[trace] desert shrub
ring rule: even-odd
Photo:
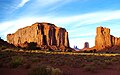
[[[96,53],[97,52],[95,48],[94,50],[88,50],[90,51],[85,50],[82,52],[87,53]]]
[[[72,73],[65,71],[67,72],[63,72],[62,75],[72,75],[74,74],[70,74]]]
[[[54,60],[54,65],[58,66],[62,66],[65,65],[65,62],[61,60],[56,60],[55,62]]]
[[[61,70],[59,68],[47,67],[47,69],[50,73],[51,70],[51,75],[61,75]]]
[[[29,75],[48,75],[46,68],[46,66],[42,65],[40,66],[39,64],[39,66],[34,68],[30,71]]]
[[[95,53],[98,51],[95,49],[92,51]]]
[[[27,69],[31,68],[31,64],[27,63],[28,64],[24,64],[24,68]]]
[[[109,53],[107,50],[106,53]]]
[[[112,61],[110,60],[104,60],[105,64],[107,65],[111,65],[112,63]]]
[[[39,59],[37,58],[32,58],[31,61],[34,62],[39,62]]]
[[[23,59],[23,57],[15,56],[13,56],[11,61],[10,64],[11,69],[12,68],[16,68],[20,65],[22,65]]]
[[[31,70],[29,73],[29,75],[61,75],[61,73],[62,73],[60,69],[51,67],[50,66],[42,65],[38,65],[38,66],[32,69]]]
[[[68,49],[67,52],[72,52],[72,49]]]
[[[82,68],[86,71],[95,72],[95,68],[96,69],[94,65],[92,65],[88,64],[90,65],[86,65]]]
[[[96,65],[101,65],[102,62],[98,60],[94,60],[93,63]]]
[[[93,53],[93,50],[90,50],[89,53]]]
[[[84,67],[85,65],[86,64],[82,63],[81,62],[80,67]]]
[[[3,67],[3,63],[1,61],[0,64],[0,68]]]
[[[104,69],[108,68],[108,67],[105,63],[101,63],[100,67]]]
[[[115,57],[114,57],[110,60],[114,62],[118,61],[119,60]]]
[[[15,48],[19,50],[23,48],[20,46],[16,46],[17,47]]]
[[[27,43],[27,48],[25,49],[32,50],[36,50],[37,48],[37,43],[33,42],[29,42],[31,43]]]
[[[89,58],[85,61],[89,62],[93,62],[94,61],[94,57],[90,57],[92,58]]]
[[[6,49],[8,47],[4,46],[2,46],[1,45],[0,50]]]
[[[85,53],[87,53],[87,50],[82,51]]]

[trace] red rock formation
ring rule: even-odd
[[[89,43],[87,42],[84,43],[84,48],[81,50],[89,50],[90,48],[89,47]]]
[[[69,47],[68,32],[67,33],[66,29],[58,27],[57,28],[54,24],[46,23],[36,23],[31,26],[28,26],[20,29],[16,31],[16,32],[12,34],[8,34],[7,37],[7,41],[10,43],[16,45],[14,46],[19,46],[23,47],[25,45],[22,45],[26,42],[31,43],[29,42],[33,42],[37,43],[38,47],[42,47],[47,46],[49,47],[52,46],[52,48],[60,48],[61,46],[68,47]]]
[[[89,48],[89,43],[87,42],[84,43],[84,48]]]
[[[95,43],[95,47],[97,50],[101,50],[107,48],[118,45],[120,45],[120,38],[115,37],[111,35],[110,34],[110,29],[109,28],[97,27],[96,32]]]

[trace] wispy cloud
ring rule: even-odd
[[[42,4],[39,5],[44,6],[56,4],[64,0],[37,0],[35,1]]]
[[[51,11],[57,9],[57,8],[62,6],[68,3],[78,1],[76,0],[58,0],[58,2],[56,3],[55,4],[53,7],[48,10],[49,11]],[[54,1],[55,0],[53,0],[53,1]],[[56,1],[57,1],[57,0],[56,0]]]
[[[46,7],[50,9],[46,9],[49,11],[53,9],[57,9],[56,8],[61,6],[62,5],[73,1],[71,0],[31,0],[29,5],[28,6],[27,10],[28,9],[33,9],[31,10],[38,9],[46,8]],[[30,6],[34,6],[35,7],[33,7]],[[32,7],[31,8],[30,8],[28,7]]]
[[[41,6],[47,6],[52,5],[57,5],[70,2],[73,0],[37,0],[34,2],[38,4],[39,2]],[[56,7],[57,6],[55,6],[55,7]]]
[[[26,3],[30,1],[31,0],[20,0],[22,1],[18,4],[17,8],[23,7]]]
[[[113,11],[105,11],[101,12],[103,11],[97,12],[96,12],[84,14],[77,15],[65,17],[59,17],[60,20],[56,19],[55,22],[61,22],[61,20],[63,24],[71,23],[75,22],[77,24],[72,27],[79,27],[79,26],[87,24],[88,25],[89,24],[93,24],[107,21],[116,19],[120,19],[120,10],[115,10]]]

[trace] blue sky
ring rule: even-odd
[[[120,36],[120,0],[0,0],[0,37],[1,37],[6,40],[6,36],[8,33],[12,33],[16,31],[18,29],[32,24],[36,22],[49,22],[54,24],[59,27],[64,27],[69,32],[69,36],[70,46],[72,47],[75,45],[79,47],[79,48],[83,48],[84,44],[84,42],[89,42],[90,46],[90,47],[94,46],[96,31],[96,27],[100,26],[107,27],[111,29],[111,34],[118,37]]]

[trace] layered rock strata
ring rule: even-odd
[[[7,36],[7,40],[10,44],[14,44],[15,46],[19,46],[23,47],[26,45],[24,45],[26,41],[28,43],[33,42],[37,43],[37,46],[42,48],[43,47],[47,46],[48,47],[56,49],[58,49],[62,47],[63,48],[69,47],[69,44],[68,33],[65,28],[58,27],[53,24],[49,23],[48,23],[42,22],[44,23],[36,23],[31,26],[28,26],[17,30],[16,32],[12,34],[8,34]]]

